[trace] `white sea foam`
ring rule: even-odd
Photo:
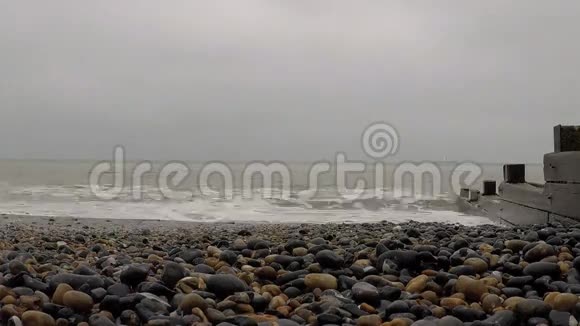
[[[397,223],[411,221],[428,222],[459,223],[467,225],[476,225],[492,223],[488,218],[466,215],[452,210],[453,204],[443,198],[439,199],[437,209],[429,209],[425,202],[416,202],[410,199],[394,200],[391,192],[387,192],[380,198],[369,196],[347,198],[332,196],[332,191],[322,192],[316,199],[311,199],[312,193],[300,192],[288,198],[264,198],[259,194],[268,192],[261,189],[254,198],[248,199],[236,197],[232,200],[222,200],[217,192],[214,196],[195,196],[189,200],[180,201],[163,199],[155,200],[153,195],[144,201],[133,201],[129,193],[124,193],[119,199],[109,201],[95,200],[87,186],[79,185],[73,186],[41,186],[10,188],[7,196],[0,203],[0,213],[39,216],[65,216],[91,218],[132,219],[189,221],[196,222],[232,222],[299,223],[353,223],[386,221]],[[143,187],[144,193],[154,194],[155,188]]]

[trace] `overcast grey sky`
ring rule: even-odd
[[[0,0],[0,158],[109,158],[114,144],[125,145],[131,157],[152,159],[309,160],[331,157],[335,151],[345,151],[353,157],[362,155],[358,140],[365,126],[376,120],[388,121],[399,130],[401,141],[397,160],[470,160],[490,162],[519,161],[540,162],[542,155],[552,149],[552,126],[559,123],[580,125],[580,1],[334,1],[274,1],[156,1]]]

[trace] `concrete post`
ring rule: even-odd
[[[482,195],[485,196],[496,195],[497,185],[496,186],[496,181],[492,180],[484,180],[483,183],[483,191]]]
[[[523,164],[506,164],[508,165],[504,165],[504,170],[503,168],[504,176],[504,181],[508,183],[525,183],[525,165]]]
[[[554,127],[554,153],[573,151],[580,151],[580,126],[566,126],[558,125]]]

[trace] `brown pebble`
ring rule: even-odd
[[[206,310],[208,306],[207,302],[199,295],[194,293],[190,293],[190,294],[185,295],[182,299],[179,305],[179,307],[183,312],[187,313],[191,312],[193,308],[199,308],[203,310]]]
[[[410,326],[413,322],[412,320],[405,318],[396,318],[391,321],[386,323],[381,324],[381,325],[388,326]]]
[[[307,269],[309,273],[322,273],[322,268],[320,264],[318,263],[312,263],[314,264],[310,264]]]
[[[42,302],[40,298],[36,296],[22,296],[19,298],[20,302],[20,306],[26,308],[26,310],[40,310],[39,308],[42,304]]]
[[[113,314],[111,312],[104,310],[101,311],[97,314],[100,315],[112,321],[114,321],[115,320]]]
[[[57,286],[52,298],[52,302],[59,305],[64,305],[63,302],[63,297],[66,292],[74,290],[71,286],[65,283],[62,283]]]
[[[492,245],[485,243],[484,243],[480,245],[479,249],[483,252],[491,252],[495,249]]]
[[[1,300],[8,295],[14,295],[14,294],[11,289],[3,285],[0,285],[0,300]]]
[[[438,271],[436,271],[432,269],[425,269],[427,270],[423,270],[421,274],[426,275],[432,277],[436,277],[438,275]]]
[[[470,307],[471,309],[483,312],[483,308],[482,307],[479,303],[475,302],[474,302],[470,304]]]
[[[488,263],[483,260],[484,259],[474,257],[470,257],[472,258],[469,258],[464,261],[464,265],[470,266],[474,269],[477,274],[481,274],[487,271],[488,269]]]
[[[494,294],[487,294],[489,295],[485,295],[482,301],[482,307],[485,312],[489,314],[493,314],[491,313],[498,307],[502,306],[502,300],[498,295]]]
[[[276,310],[278,307],[286,305],[286,300],[280,296],[275,296],[271,301],[269,304],[269,308],[273,310]]]
[[[511,252],[517,253],[522,250],[525,246],[529,244],[529,242],[522,240],[516,239],[514,240],[509,240],[505,241],[505,246],[509,249],[513,251]]]
[[[526,300],[525,298],[519,297],[510,297],[504,301],[503,305],[506,309],[514,311],[518,303],[519,303]]]
[[[446,315],[446,311],[445,308],[441,307],[434,307],[431,311],[434,317],[441,318],[445,316]]]
[[[244,314],[253,313],[255,312],[253,307],[249,304],[237,304],[235,308],[235,310],[237,313]]]
[[[424,290],[425,291],[429,291],[437,293],[441,293],[443,292],[443,288],[440,285],[433,281],[428,281]]]
[[[377,312],[375,308],[372,306],[366,303],[362,303],[360,306],[360,309],[371,314],[373,314]]]
[[[460,299],[465,301],[466,300],[465,295],[466,294],[460,293],[455,293],[451,295],[450,298],[455,298]]]
[[[571,267],[570,266],[569,262],[559,261],[558,264],[560,268],[561,272],[561,274],[565,274],[564,275],[569,273]]]
[[[431,291],[426,291],[420,294],[425,299],[429,301],[433,304],[436,304],[436,306],[439,302],[439,298],[435,292]]]
[[[290,312],[291,313],[293,309],[289,306],[281,306],[276,308],[276,311],[280,313],[286,317],[290,316]]]
[[[24,326],[55,326],[56,322],[53,317],[43,312],[30,310],[23,313],[21,320]]]
[[[151,263],[156,265],[161,263],[163,262],[163,258],[157,255],[153,254],[152,254],[148,256],[147,261]]]
[[[308,250],[306,248],[300,247],[298,247],[293,249],[292,254],[294,256],[302,257],[307,255],[308,254]]]
[[[553,308],[554,309],[559,311],[568,312],[572,311],[576,306],[578,302],[578,296],[574,294],[570,293],[563,293],[556,296],[556,297],[554,301]]]
[[[455,286],[456,291],[464,294],[467,300],[479,302],[481,298],[484,293],[488,293],[488,288],[482,281],[473,279],[467,276],[460,276]]]
[[[558,255],[558,259],[561,261],[570,261],[574,260],[574,256],[569,253],[565,252],[563,252]]]
[[[357,326],[377,326],[381,325],[382,321],[381,317],[377,315],[365,315],[367,316],[362,316],[358,318],[357,322]]]
[[[256,268],[254,271],[255,276],[256,276],[261,279],[268,280],[275,280],[277,277],[277,273],[275,269],[269,266],[263,266],[265,267]]]
[[[553,309],[555,301],[556,297],[560,295],[560,292],[549,292],[551,293],[546,293],[544,297],[544,302],[551,306]]]
[[[282,292],[278,286],[273,284],[267,284],[262,287],[262,293],[267,292],[273,295],[274,296],[280,295]]]
[[[440,302],[440,306],[447,309],[451,310],[456,307],[459,306],[467,306],[467,304],[464,300],[456,298],[442,298]]]
[[[315,289],[317,288],[323,290],[333,289],[337,289],[338,285],[337,280],[333,275],[327,274],[317,273],[312,274],[307,274],[304,280],[307,287],[311,289]]]
[[[292,299],[288,301],[288,306],[289,306],[294,309],[295,309],[301,306],[300,300],[299,302],[297,299]]]
[[[276,316],[274,316],[266,314],[259,314],[261,315],[255,314],[250,314],[246,316],[250,318],[253,320],[257,323],[269,323],[274,324],[272,323],[277,323],[278,319]]]
[[[205,323],[209,323],[209,322],[206,316],[202,310],[198,308],[193,308],[192,310],[192,314],[198,317]]]
[[[359,266],[363,268],[364,268],[372,265],[371,261],[368,259],[360,259],[356,261],[352,264],[355,265]]]
[[[0,315],[7,319],[13,316],[20,316],[22,312],[13,304],[5,304],[0,310]]]
[[[63,304],[68,307],[80,312],[89,312],[92,308],[94,303],[92,298],[88,294],[78,291],[67,291],[63,296]]]
[[[410,293],[418,293],[422,292],[425,288],[428,281],[429,281],[429,277],[426,275],[420,275],[409,281],[409,282],[406,287],[406,291]]]
[[[60,318],[56,320],[56,326],[69,326],[69,321],[63,318]]]
[[[15,304],[17,303],[17,299],[14,296],[10,295],[6,295],[0,302],[4,305],[11,304]]]

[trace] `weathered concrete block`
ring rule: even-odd
[[[546,183],[544,190],[544,194],[551,204],[551,211],[554,213],[573,218],[580,219],[580,184],[549,183]]]
[[[547,223],[549,218],[549,213],[544,211],[520,205],[501,200],[500,203],[500,208],[498,213],[498,217],[510,223],[518,225],[535,224],[540,224]]]
[[[554,152],[580,151],[580,126],[566,126],[558,125],[554,127]]]
[[[523,164],[506,164],[508,165],[504,165],[503,169],[504,177],[504,181],[508,183],[525,183],[525,165]]]
[[[541,210],[549,211],[551,207],[550,202],[544,193],[544,188],[540,187],[537,187],[527,183],[517,184],[502,183],[499,188],[499,193],[502,199],[511,202]]]
[[[479,199],[480,191],[471,189],[469,191],[469,196],[468,201],[471,202],[477,202]]]
[[[569,152],[551,153],[544,155],[544,177],[547,183],[548,182],[580,183],[580,151],[573,151]]]

